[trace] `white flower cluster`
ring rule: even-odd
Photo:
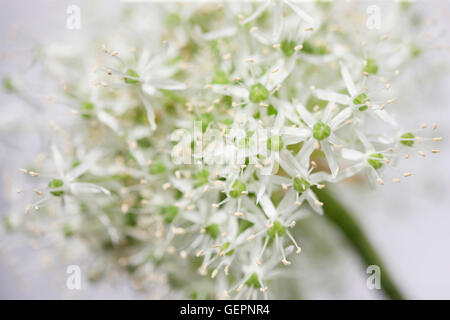
[[[417,130],[403,129],[395,110],[398,94],[394,85],[401,70],[422,53],[420,45],[404,37],[405,27],[385,33],[361,29],[366,17],[365,10],[356,10],[355,4],[322,2],[303,4],[288,0],[259,3],[191,4],[155,4],[135,10],[130,6],[104,30],[76,41],[44,47],[39,51],[46,71],[61,84],[38,110],[40,121],[53,120],[59,114],[70,115],[70,120],[54,121],[42,131],[48,142],[48,151],[32,166],[21,171],[40,180],[31,193],[18,190],[22,197],[34,196],[24,213],[10,217],[7,223],[12,229],[21,225],[40,224],[39,232],[58,232],[66,237],[66,241],[78,237],[88,243],[94,252],[103,252],[105,264],[118,264],[143,280],[151,269],[166,273],[174,288],[197,291],[195,297],[250,297],[267,297],[270,282],[289,269],[291,255],[300,253],[301,249],[292,232],[296,222],[311,210],[321,214],[323,204],[313,191],[361,173],[375,186],[387,179],[397,182],[412,174],[395,169],[397,159],[440,152],[432,145],[443,139],[431,133],[437,125],[419,124]],[[15,77],[4,80],[5,88],[21,97],[27,97],[26,87]],[[408,8],[399,5],[392,8],[391,15],[405,24],[413,24]],[[197,281],[194,270],[213,279]],[[46,225],[49,219],[59,224]]]

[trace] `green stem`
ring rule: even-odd
[[[331,192],[324,189],[320,190],[314,187],[314,190],[320,201],[324,203],[323,207],[325,216],[339,228],[359,255],[365,265],[377,265],[381,270],[381,287],[387,297],[396,300],[403,300],[404,298],[402,294],[395,284],[394,282],[379,256],[355,218],[353,216],[339,201],[335,199]]]

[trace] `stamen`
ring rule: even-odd
[[[407,172],[402,175],[405,177],[410,177],[412,174],[413,173]]]

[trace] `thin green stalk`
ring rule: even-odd
[[[367,237],[357,221],[349,211],[333,196],[331,192],[325,189],[320,190],[316,188],[313,188],[320,201],[324,203],[323,207],[325,216],[339,228],[359,255],[362,261],[366,266],[373,265],[377,265],[381,270],[381,288],[386,296],[391,299],[398,300],[403,300],[404,298],[402,294],[394,282],[386,267]]]

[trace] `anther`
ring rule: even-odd
[[[196,255],[198,257],[204,254],[204,250],[203,249],[199,251],[198,251]]]
[[[315,200],[314,203],[318,206],[323,206],[323,202],[318,201],[320,200]]]
[[[286,266],[290,265],[292,263],[284,258],[282,261],[282,263]]]

